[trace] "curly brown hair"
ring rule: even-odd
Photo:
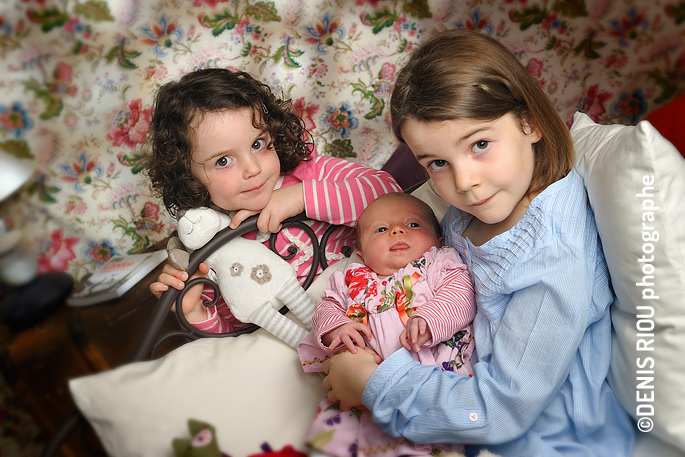
[[[153,114],[144,148],[148,158],[145,171],[156,194],[161,197],[170,214],[174,215],[178,209],[194,208],[211,205],[210,196],[206,188],[191,172],[192,153],[196,143],[195,130],[207,113],[246,108],[251,108],[253,127],[267,132],[280,161],[281,175],[289,174],[300,162],[309,160],[311,136],[304,126],[304,122],[293,110],[292,101],[277,98],[266,84],[260,82],[248,73],[214,68],[198,70],[185,75],[178,80],[169,82],[161,86],[155,94]]]

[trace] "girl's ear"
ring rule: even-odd
[[[357,249],[355,253],[359,257],[362,262],[363,263],[364,263],[363,254],[361,250],[362,249]]]
[[[445,238],[444,236],[440,236],[438,240],[439,241],[439,245],[440,247],[444,247],[445,245]]]
[[[531,135],[531,143],[536,143],[542,139],[542,133],[538,123],[532,116],[527,116],[523,121],[523,130],[526,135]]]

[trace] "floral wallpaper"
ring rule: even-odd
[[[24,232],[24,244],[37,253],[41,271],[60,270],[71,272],[76,281],[115,254],[139,252],[167,236],[174,227],[160,201],[151,194],[141,170],[142,157],[139,146],[145,138],[153,94],[162,82],[198,68],[223,67],[248,70],[291,100],[313,134],[320,154],[341,157],[380,169],[397,145],[389,127],[388,102],[395,74],[410,51],[435,31],[456,28],[474,29],[500,39],[520,58],[570,123],[574,111],[584,111],[598,122],[632,124],[685,91],[685,0],[464,0],[272,0],[0,0],[0,149],[35,165],[36,175],[20,192],[0,206],[0,216]]]

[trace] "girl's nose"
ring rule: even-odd
[[[477,185],[480,181],[475,169],[471,167],[467,166],[461,166],[459,167],[455,167],[454,175],[455,185],[459,192],[467,192]]]
[[[258,159],[252,154],[248,154],[246,158],[244,159],[243,174],[244,179],[247,179],[257,175],[261,172],[262,169]]]

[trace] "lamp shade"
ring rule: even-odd
[[[4,200],[26,183],[33,174],[34,169],[28,161],[21,160],[3,151],[0,151],[0,201]]]

